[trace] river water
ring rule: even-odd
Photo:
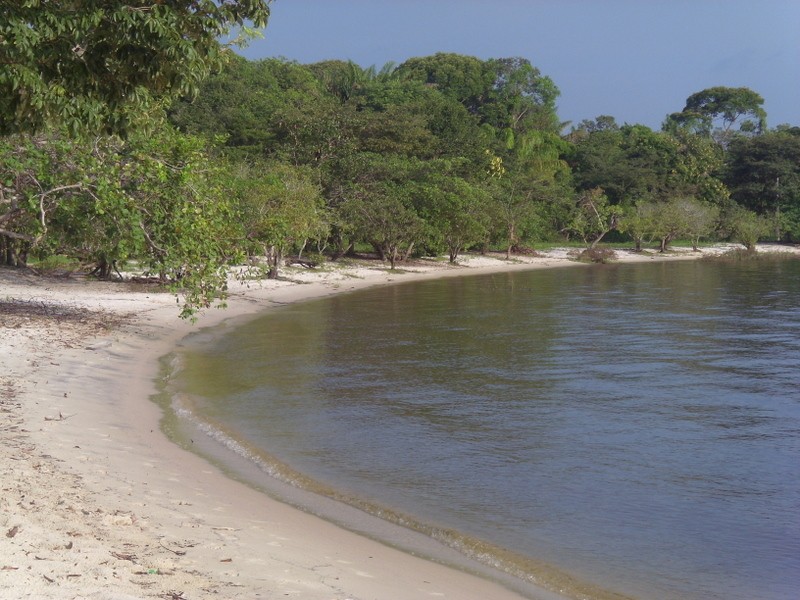
[[[796,600],[800,586],[800,260],[739,262],[693,262],[598,266],[465,277],[382,287],[286,307],[186,349],[180,383],[196,414],[244,443],[265,465],[277,460],[322,488],[401,514],[426,527],[448,529],[457,539],[485,541],[487,555],[502,548],[540,562],[522,565],[522,570],[545,564],[610,591],[645,600]]]

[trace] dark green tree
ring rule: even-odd
[[[572,167],[575,184],[580,192],[599,187],[603,189],[611,204],[626,204],[641,200],[662,199],[669,195],[679,183],[675,176],[680,160],[678,143],[671,135],[655,132],[643,125],[626,125],[619,129],[606,128],[593,131],[577,142],[568,157],[568,161]]]
[[[706,89],[691,95],[687,100],[682,111],[668,116],[664,124],[664,130],[671,131],[678,129],[686,129],[702,135],[711,136],[725,147],[736,133],[759,134],[766,130],[766,113],[762,107],[764,100],[760,95],[746,87],[735,88],[719,86]]]
[[[745,208],[770,217],[775,238],[780,240],[786,237],[792,240],[800,240],[800,128],[795,127],[769,132],[759,137],[735,139],[728,150],[724,180],[731,191],[731,198]]]
[[[474,114],[478,114],[479,110],[488,100],[488,96],[495,82],[496,75],[490,65],[484,61],[473,57],[450,53],[438,53],[432,56],[408,59],[397,68],[397,76],[401,78],[415,80],[435,88],[443,94],[458,101]]]
[[[412,206],[412,197],[415,191],[414,186],[408,183],[398,183],[391,181],[382,181],[367,185],[357,186],[354,192],[342,206],[342,212],[356,237],[370,243],[383,261],[388,261],[392,270],[398,261],[408,257],[416,244],[424,235],[425,224]]]
[[[491,59],[487,62],[487,66],[494,74],[494,82],[485,103],[480,109],[481,119],[509,137],[533,130],[539,130],[557,133],[561,127],[556,114],[555,103],[560,93],[553,81],[544,75],[525,58],[513,58]]]
[[[472,183],[458,176],[431,173],[428,178],[417,186],[415,204],[418,212],[428,226],[433,242],[440,242],[448,254],[450,263],[455,263],[463,250],[481,242],[486,238],[489,228],[489,196],[485,187],[477,183]]]
[[[138,115],[159,99],[194,94],[203,78],[223,61],[224,49],[218,40],[234,27],[242,27],[249,21],[255,27],[265,27],[269,15],[268,0],[172,0],[168,1],[120,0],[64,0],[56,2],[43,0],[1,0],[0,8],[0,134],[38,131],[49,124],[60,124],[74,133],[86,129],[124,133],[130,130]]]

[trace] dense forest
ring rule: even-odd
[[[226,266],[256,260],[275,278],[286,256],[306,256],[309,261],[332,260],[367,248],[391,266],[417,256],[447,256],[455,262],[463,251],[528,252],[541,243],[579,242],[592,249],[605,240],[667,250],[671,241],[736,240],[751,249],[758,240],[796,242],[800,236],[800,127],[784,125],[769,129],[761,96],[746,88],[711,87],[690,96],[656,131],[639,124],[619,124],[607,114],[579,123],[562,123],[557,114],[559,89],[526,58],[481,59],[444,53],[368,69],[341,59],[306,65],[277,59],[250,61],[221,51],[213,39],[222,29],[210,27],[211,36],[159,46],[161,71],[127,89],[114,82],[80,80],[80,94],[51,84],[5,67],[0,78],[0,192],[0,260],[9,266],[42,265],[68,261],[107,279],[127,262],[186,291],[186,315],[211,302],[224,287]],[[218,23],[240,22],[244,17],[266,19],[256,1],[246,14],[223,13],[240,2],[213,6]],[[52,49],[53,69],[63,69],[63,53],[86,64],[85,49]],[[122,13],[132,31],[142,17],[159,24],[160,13]],[[45,61],[34,40],[19,60]],[[0,37],[29,37],[31,26],[0,31]],[[20,23],[40,17],[22,14]],[[101,22],[86,22],[94,33]]]

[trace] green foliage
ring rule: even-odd
[[[729,234],[730,238],[744,245],[747,250],[753,250],[757,242],[768,234],[771,228],[769,221],[763,216],[739,207],[731,207],[724,216],[723,225],[723,230]]]
[[[418,212],[429,226],[433,237],[442,242],[448,253],[450,262],[455,264],[461,251],[486,239],[490,225],[488,212],[489,196],[486,189],[478,184],[473,184],[458,176],[437,175],[430,176],[418,189],[416,203]]]
[[[518,58],[490,59],[487,63],[488,69],[494,73],[494,81],[491,91],[486,95],[487,99],[479,111],[483,120],[499,131],[522,132],[537,130],[555,133],[561,128],[555,112],[555,103],[560,93],[553,81],[545,76],[526,59]]]
[[[559,131],[560,125],[555,112],[555,102],[560,92],[551,79],[543,75],[525,58],[504,58],[485,61],[472,57],[449,53],[438,53],[432,56],[409,59],[397,68],[396,73],[398,78],[422,83],[439,91],[446,97],[460,103],[472,114],[502,137],[535,129],[555,133]]]
[[[662,250],[680,236],[696,244],[717,231],[720,207],[727,209],[722,232],[751,245],[765,233],[766,222],[782,240],[800,237],[800,135],[795,127],[764,133],[760,96],[746,89],[712,88],[689,98],[686,109],[659,133],[641,125],[619,125],[608,115],[585,121],[562,138],[556,112],[557,86],[524,58],[481,59],[446,53],[366,69],[350,61],[329,61],[308,65],[274,59],[251,62],[234,56],[223,65],[224,52],[216,36],[247,18],[266,19],[268,2],[262,0],[50,3],[34,0],[11,4],[0,0],[9,18],[0,24],[0,60],[14,65],[0,74],[0,131],[17,133],[0,138],[0,257],[13,264],[63,255],[110,278],[116,265],[133,260],[184,297],[183,314],[189,316],[223,298],[228,264],[245,256],[266,255],[270,276],[277,277],[282,256],[311,249],[338,257],[354,247],[370,247],[392,266],[416,253],[447,253],[454,263],[465,248],[498,244],[509,254],[540,241],[578,237],[599,258],[598,243],[613,229],[630,236],[639,250],[645,241],[658,239]],[[164,124],[162,106],[172,99],[167,115],[174,127]]]
[[[3,17],[0,24],[0,135],[18,132],[38,132],[49,124],[57,124],[74,134],[84,131],[105,131],[125,133],[132,129],[140,112],[148,112],[158,99],[195,94],[203,78],[223,61],[224,51],[217,39],[248,20],[256,27],[264,27],[269,14],[268,0],[233,0],[219,3],[213,0],[127,1],[89,1],[3,0],[0,4]]]
[[[164,128],[159,135],[140,136],[123,149],[128,171],[121,183],[131,203],[130,213],[137,221],[145,246],[136,253],[142,258],[147,269],[169,283],[174,291],[183,295],[182,316],[191,316],[199,309],[211,306],[224,292],[227,280],[226,264],[242,256],[234,243],[239,234],[230,192],[224,185],[223,165],[213,162],[204,143],[200,138],[182,135],[169,128]]]
[[[655,214],[655,205],[651,203],[640,202],[636,204],[622,207],[622,211],[617,224],[617,228],[620,232],[629,236],[634,242],[636,252],[642,251],[642,244],[653,235],[655,228],[654,224]]]
[[[738,204],[764,215],[769,215],[773,222],[772,227],[776,239],[800,240],[800,128],[791,128],[778,131],[770,132],[758,137],[736,139],[728,150],[725,181],[731,190],[731,196]]]
[[[388,260],[392,269],[396,266],[397,261],[408,256],[424,232],[424,223],[411,206],[410,197],[413,191],[409,185],[385,181],[361,189],[359,194],[352,197],[343,204],[342,211],[351,227],[354,235],[369,242],[384,261]]]
[[[627,125],[619,129],[609,128],[598,129],[582,137],[575,145],[569,159],[576,185],[579,190],[588,190],[601,187],[608,196],[611,204],[626,204],[642,199],[654,199],[663,198],[671,194],[678,184],[676,174],[680,163],[679,146],[675,139],[668,135],[655,132],[644,126],[639,125],[631,126]]]
[[[59,135],[18,136],[0,139],[0,200],[0,235],[18,264],[24,264],[29,253],[46,256],[59,252],[96,265],[102,275],[109,276],[114,262],[136,257],[145,270],[156,275],[183,297],[182,315],[189,316],[219,299],[226,283],[225,264],[234,256],[235,221],[227,190],[221,186],[222,170],[211,161],[204,142],[196,138],[181,135],[166,126],[145,135],[135,134],[125,141],[112,137],[97,137],[91,146]]]
[[[720,213],[719,207],[701,202],[691,198],[680,198],[673,201],[675,204],[674,211],[680,224],[680,235],[688,238],[692,245],[692,250],[697,251],[700,239],[709,237],[716,231],[719,225]]]
[[[488,93],[495,83],[496,76],[489,63],[473,57],[450,53],[438,53],[429,57],[412,58],[399,65],[396,75],[402,79],[417,81],[436,89],[446,96],[459,102],[473,114],[478,114],[481,107],[486,101]]]
[[[228,61],[221,71],[208,77],[201,87],[202,92],[195,98],[184,99],[173,103],[168,112],[171,121],[182,131],[209,137],[222,136],[226,145],[234,150],[228,154],[245,157],[263,157],[271,152],[278,138],[289,126],[282,122],[291,106],[301,111],[318,103],[321,91],[310,70],[294,63],[276,59],[248,61],[238,56]]]
[[[327,238],[329,231],[329,218],[319,186],[314,180],[313,174],[309,169],[281,163],[267,164],[258,163],[253,165],[240,164],[233,178],[237,207],[237,221],[242,224],[248,249],[252,253],[259,250],[267,259],[270,278],[277,278],[282,257],[292,250],[302,253],[309,241],[321,241]]]
[[[618,230],[622,233],[629,235],[634,242],[636,251],[641,251],[643,242],[653,239],[659,240],[660,250],[665,251],[673,240],[680,237],[690,241],[692,247],[696,252],[700,239],[712,236],[719,229],[720,212],[719,207],[690,197],[676,197],[663,202],[642,202],[624,207],[618,222]]]
[[[650,204],[652,234],[655,239],[659,240],[659,246],[660,252],[666,252],[671,242],[680,236],[687,225],[684,212],[681,209],[677,201],[673,200]]]
[[[606,234],[616,228],[619,213],[618,209],[610,205],[607,197],[601,188],[596,188],[584,192],[578,197],[573,217],[569,225],[570,232],[579,237],[592,249],[601,241]]]
[[[745,87],[735,88],[719,86],[705,89],[690,96],[681,112],[669,115],[664,124],[664,131],[674,132],[683,129],[704,136],[713,136],[722,146],[728,146],[735,133],[760,134],[766,130],[766,113],[762,107],[764,100],[759,94]],[[734,129],[735,124],[739,125],[738,130]]]

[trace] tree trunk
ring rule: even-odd
[[[457,261],[458,255],[459,257],[460,247],[458,246],[452,246],[450,247],[449,256],[449,261],[452,265],[453,264]]]
[[[511,223],[508,228],[508,242],[506,254],[506,260],[510,259],[512,250],[514,246],[517,242],[516,233],[516,229],[515,224]]]
[[[29,249],[30,249],[29,244],[25,243],[16,253],[15,257],[16,259],[16,267],[27,267],[27,261]]]
[[[104,256],[97,263],[90,275],[96,276],[97,278],[102,280],[106,280],[110,279],[111,274],[112,270],[112,266]]]
[[[4,261],[7,266],[15,266],[15,262],[13,248],[13,243],[11,239],[3,235],[0,239],[0,248],[2,248]]]
[[[266,250],[267,264],[269,268],[267,274],[267,278],[272,280],[277,279],[279,275],[278,266],[280,256],[277,248],[273,245]]]
[[[406,251],[401,258],[401,260],[406,261],[408,261],[415,245],[415,242],[411,242],[408,247]]]
[[[596,237],[591,243],[589,247],[589,249],[594,249],[597,245],[604,237],[608,232],[610,230],[605,230]]]
[[[383,245],[376,242],[372,242],[371,244],[382,262],[386,262],[387,258],[387,252],[388,248],[385,248]]]

